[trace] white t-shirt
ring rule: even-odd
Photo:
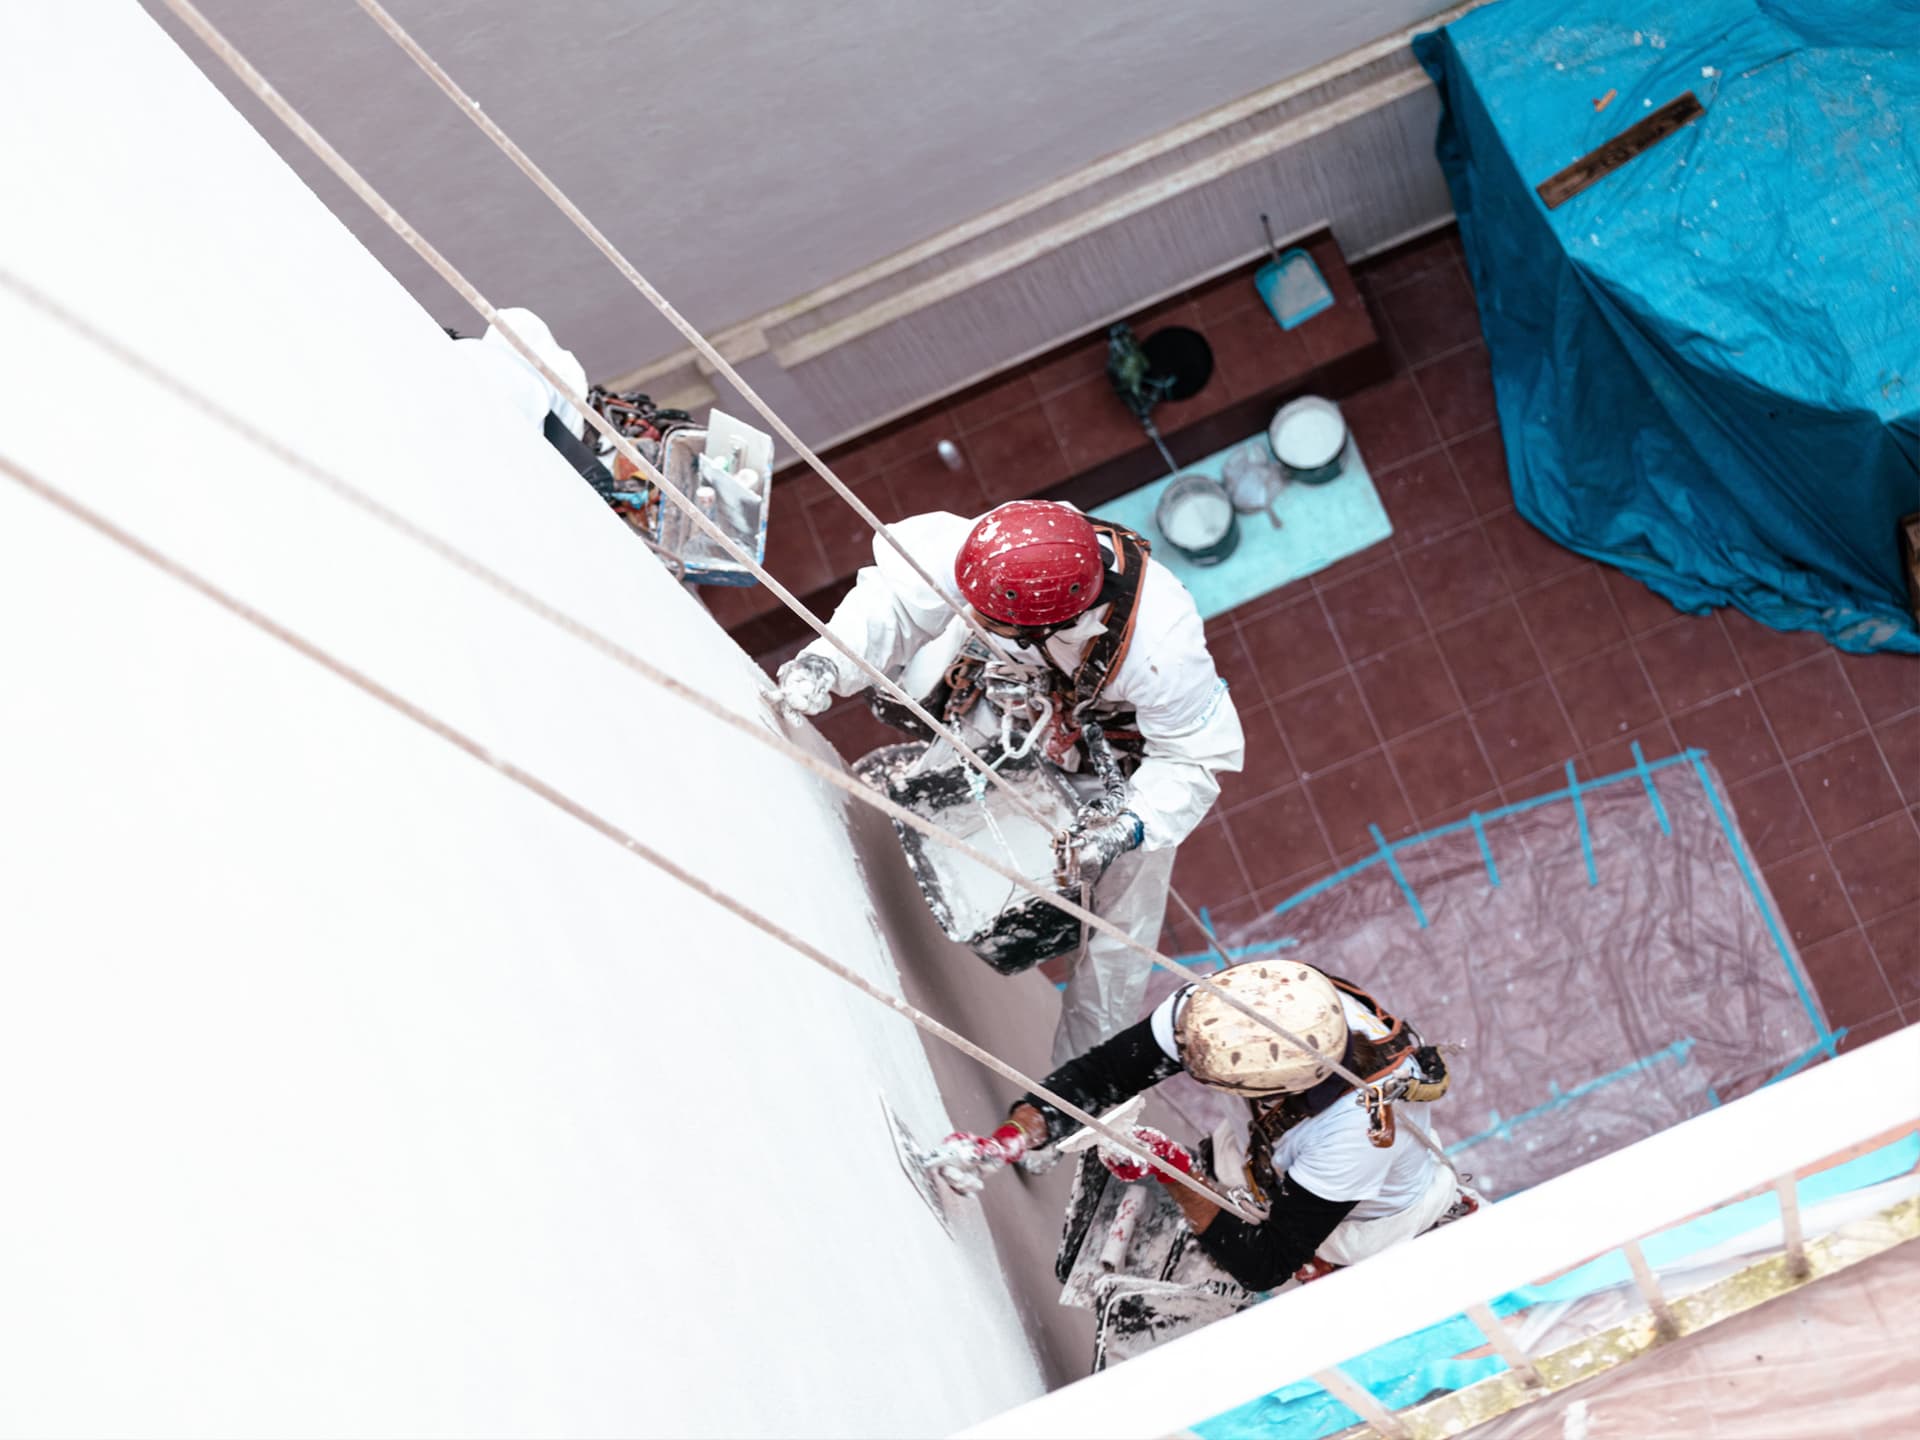
[[[1332,1201],[1357,1201],[1349,1218],[1367,1221],[1399,1213],[1420,1200],[1426,1193],[1438,1161],[1406,1128],[1416,1124],[1429,1133],[1428,1105],[1400,1101],[1393,1107],[1398,1131],[1391,1147],[1375,1147],[1367,1138],[1367,1111],[1347,1094],[1319,1114],[1287,1131],[1275,1145],[1272,1154],[1275,1175],[1286,1174],[1317,1196]],[[1174,1020],[1188,990],[1183,988],[1163,1001],[1150,1018],[1156,1042],[1170,1058],[1179,1059],[1174,1037]],[[1348,996],[1341,995],[1350,1029],[1376,1039],[1387,1033],[1376,1017]],[[1410,1056],[1400,1070],[1410,1074],[1415,1062]]]

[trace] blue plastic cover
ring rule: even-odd
[[[1897,518],[1920,509],[1920,0],[1644,0],[1624,10],[1612,0],[1500,0],[1414,42],[1445,103],[1437,149],[1452,191],[1487,342],[1517,508],[1560,543],[1626,570],[1687,611],[1731,604],[1774,628],[1819,630],[1845,649],[1920,651],[1895,537]],[[1533,187],[1689,89],[1706,113],[1551,212]]]

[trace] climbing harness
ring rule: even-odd
[[[1150,545],[1145,538],[1121,525],[1095,520],[1091,527],[1111,555],[1096,608],[1105,607],[1104,628],[1089,641],[1071,677],[1058,667],[1044,642],[1034,646],[1042,658],[1025,666],[1027,673],[1047,680],[1051,727],[1045,734],[1047,758],[1072,770],[1091,760],[1082,741],[1082,723],[1120,672],[1132,644]],[[959,723],[983,697],[1000,705],[992,677],[996,665],[1020,664],[1000,651],[969,640],[949,666],[936,693],[926,699],[927,708],[938,708],[949,726]],[[1137,760],[1141,747],[1130,712],[1109,716],[1108,740],[1129,764]],[[876,695],[872,706],[878,718],[899,725],[899,708]],[[1046,720],[1036,723],[1036,732],[1046,728]]]
[[[375,0],[359,0],[362,7],[569,218],[649,301],[699,349],[788,444],[890,544],[937,594],[941,590],[873,512],[818,460],[811,450],[771,410],[723,357],[685,320],[551,181],[412,40]],[[1223,995],[1208,977],[1138,941],[1112,923],[1002,867],[977,850],[927,824],[855,780],[820,761],[690,688],[683,686],[623,648],[556,611],[497,575],[490,581],[554,623],[592,638],[590,642],[656,683],[675,692],[759,742],[776,746],[826,781],[876,807],[947,847],[952,848],[1029,889],[1037,898],[1086,925],[1099,929],[1119,943],[1210,991]],[[540,374],[564,396],[580,407],[585,398],[568,394],[565,382],[506,324],[502,324],[496,309],[432,246],[304,119],[188,0],[164,0],[170,10],[192,30],[258,99],[266,105],[309,149],[480,314],[499,327],[504,338]],[[697,510],[685,496],[667,490],[664,495],[733,560],[746,565],[757,580],[853,664],[855,668],[881,686],[891,688],[925,722],[944,735],[973,766],[984,768],[985,762],[884,675],[832,633],[827,625]],[[614,443],[614,447],[654,483],[665,484],[660,472],[642,457],[606,419],[588,408],[588,422]],[[371,501],[366,495],[307,462],[301,468],[393,524],[400,518]],[[1174,1183],[1186,1184],[1218,1201],[1225,1198],[1127,1142],[1120,1147],[1143,1157],[1157,1171]],[[477,563],[449,547],[438,546],[455,563],[472,572],[481,570]],[[1300,1039],[1282,1027],[1263,1020],[1278,1037],[1300,1047]],[[986,643],[991,643],[977,621],[962,612],[960,618]],[[1416,1132],[1444,1163],[1452,1163],[1416,1126]],[[842,969],[821,954],[802,950],[831,968]],[[990,1061],[997,1073],[1013,1074],[1002,1062]],[[684,878],[707,894],[712,890],[689,876]],[[1225,959],[1225,951],[1210,933],[1209,942]],[[415,531],[415,537],[433,546],[434,538]],[[1225,997],[1236,1008],[1254,1014],[1232,997]],[[568,801],[563,807],[576,814],[580,808]],[[923,1016],[927,1028],[938,1024]],[[204,396],[195,398],[206,409]]]
[[[1334,989],[1357,1004],[1386,1029],[1384,1034],[1375,1038],[1351,1027],[1342,1060],[1347,1076],[1337,1073],[1308,1090],[1270,1100],[1249,1100],[1251,1136],[1247,1164],[1251,1193],[1263,1203],[1278,1181],[1272,1166],[1272,1149],[1289,1130],[1320,1114],[1347,1097],[1367,1111],[1368,1142],[1379,1148],[1391,1148],[1398,1133],[1392,1107],[1398,1100],[1428,1104],[1446,1094],[1452,1080],[1439,1048],[1426,1044],[1412,1025],[1386,1012],[1368,992],[1338,976],[1326,976]],[[1414,1059],[1418,1075],[1398,1074],[1410,1057]]]

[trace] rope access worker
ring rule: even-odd
[[[1016,753],[1014,725],[1066,773],[1082,803],[1072,828],[1056,842],[1057,882],[1073,898],[1092,886],[1092,910],[1150,948],[1163,921],[1176,849],[1219,796],[1218,774],[1240,769],[1245,751],[1241,723],[1209,653],[1195,602],[1173,574],[1149,557],[1147,541],[1123,527],[1091,519],[1069,505],[1029,500],[1003,504],[975,522],[943,511],[923,514],[890,527],[900,544],[939,585],[937,593],[879,536],[874,559],[832,617],[829,628],[848,648],[891,677],[974,747],[997,738]],[[1137,1019],[1151,962],[1112,937],[1094,932],[1068,978],[1052,1057],[1056,1065]],[[866,676],[824,640],[816,640],[777,672],[782,701],[794,713],[813,715],[869,685]],[[1095,719],[1120,758],[1123,794],[1097,779],[1083,726]],[[962,605],[1001,643],[989,651],[956,611]],[[881,717],[911,727],[903,709],[875,701]]]
[[[1304,1051],[1205,989],[1189,985],[1173,993],[1142,1021],[1060,1067],[1043,1081],[1044,1088],[1096,1115],[1183,1071],[1205,1086],[1248,1100],[1245,1144],[1226,1143],[1239,1127],[1223,1126],[1214,1133],[1213,1177],[1268,1211],[1264,1223],[1250,1225],[1176,1183],[1166,1186],[1209,1259],[1244,1287],[1259,1292],[1356,1262],[1477,1208],[1479,1198],[1411,1130],[1433,1136],[1427,1112],[1450,1084],[1442,1056],[1363,991],[1298,961],[1247,961],[1220,972],[1214,983],[1308,1044]],[[1079,1128],[1053,1106],[1029,1093],[991,1136],[952,1135],[933,1160],[935,1172],[958,1193],[977,1193],[986,1174]],[[1183,1172],[1195,1173],[1195,1157],[1158,1130],[1138,1126],[1132,1133],[1145,1149]],[[1128,1153],[1103,1146],[1100,1159],[1122,1181],[1141,1180],[1150,1168]],[[1331,1069],[1329,1056],[1369,1084],[1362,1093]]]
[[[571,467],[604,497],[610,499],[619,470],[632,471],[623,459],[611,475],[588,442],[585,418],[558,389],[521,356],[496,325],[491,325],[478,340],[448,330],[464,378],[473,381],[500,406],[538,428]],[[499,317],[575,394],[586,395],[588,387],[585,369],[573,353],[560,345],[545,321],[529,309],[510,306],[497,312]]]

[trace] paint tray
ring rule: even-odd
[[[1294,248],[1279,254],[1255,272],[1254,282],[1263,304],[1283,329],[1289,330],[1332,306],[1335,301],[1331,290],[1311,256],[1304,249]]]
[[[1036,757],[1003,760],[998,743],[981,747],[980,754],[1045,820],[1039,825],[1017,810],[1012,800],[995,786],[975,797],[966,766],[943,744],[915,742],[884,747],[865,756],[853,768],[856,775],[903,806],[1052,891],[1054,887],[1051,837],[1072,823],[1078,800],[1059,769]],[[910,868],[934,916],[950,939],[966,945],[1000,973],[1015,973],[1078,947],[1080,924],[1040,898],[896,821],[895,826]]]

